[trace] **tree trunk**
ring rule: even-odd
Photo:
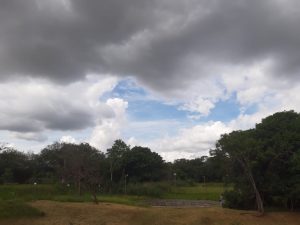
[[[239,160],[246,173],[248,178],[250,182],[254,192],[255,192],[255,196],[257,208],[257,210],[260,216],[262,216],[264,213],[264,208],[262,199],[260,194],[258,190],[252,173],[246,164],[243,160]]]
[[[81,197],[82,194],[81,185],[81,180],[79,177],[78,184],[78,193]]]
[[[99,204],[98,203],[97,195],[95,191],[92,192],[93,199],[95,204]]]
[[[290,211],[292,211],[293,213],[294,209],[294,202],[292,198],[290,200]]]
[[[113,192],[112,191],[113,181],[113,165],[111,160],[110,165],[110,182],[109,193]]]

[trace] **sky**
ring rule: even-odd
[[[300,22],[300,1],[294,0],[134,0],[110,0],[106,1],[90,0],[0,0],[0,141],[23,151],[37,152],[49,144],[58,141],[76,143],[87,142],[104,152],[119,137],[132,146],[139,145],[149,147],[168,161],[180,158],[193,158],[208,154],[223,133],[251,128],[263,118],[276,112],[286,110],[300,111]]]

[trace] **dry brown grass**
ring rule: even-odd
[[[275,225],[300,225],[300,213],[294,213],[284,212],[276,213],[269,213],[263,217],[256,217],[254,212],[246,213],[241,211],[218,208],[185,208],[181,209],[175,208],[146,208],[104,203],[97,205],[90,203],[66,203],[46,201],[38,201],[31,204],[46,213],[46,217],[31,219],[19,219],[1,220],[0,225],[190,225]]]

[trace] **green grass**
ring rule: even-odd
[[[17,201],[0,201],[0,219],[17,218],[21,218],[28,217],[26,218],[36,217],[40,217],[45,215],[44,213],[33,207],[23,202]]]
[[[127,192],[129,195],[146,196],[154,198],[161,198],[165,193],[169,193],[171,191],[172,187],[172,185],[168,182],[145,182],[143,183],[132,183],[128,184],[127,188]]]
[[[145,183],[143,184],[129,185],[128,190],[128,195],[111,195],[103,194],[98,196],[99,202],[108,202],[132,205],[135,205],[147,198],[181,199],[200,200],[213,200],[218,201],[220,196],[224,191],[224,185],[220,183],[208,183],[204,185],[198,184],[194,186],[184,187],[180,186],[176,187],[166,183]],[[40,184],[36,185],[28,184],[26,185],[0,185],[0,200],[28,201],[37,200],[51,200],[65,202],[89,202],[93,200],[90,194],[86,193],[81,196],[78,195],[75,190],[58,185],[44,185]]]
[[[211,200],[218,201],[220,197],[220,195],[224,192],[225,188],[223,184],[221,183],[208,183],[204,185],[203,184],[199,184],[195,186],[189,187],[173,187],[169,193],[164,194],[163,198],[168,199],[179,199],[200,200]]]
[[[53,196],[49,199],[47,200],[50,200],[62,202],[90,202],[92,200],[90,195],[86,194],[80,195],[82,196],[74,194],[73,195],[67,194],[69,195],[57,195]]]
[[[40,200],[52,200],[54,196],[72,194],[70,191],[63,187],[55,185],[47,185],[41,184],[37,185],[29,184],[26,184],[22,185],[0,185],[0,200],[19,200],[23,201]]]
[[[0,185],[0,201],[23,201],[46,200],[50,200],[62,202],[89,202],[93,201],[92,197],[89,193],[85,193],[79,196],[76,191],[59,186],[55,185],[35,185],[28,184],[26,185]],[[146,197],[142,196],[130,195],[111,195],[104,194],[96,196],[100,202],[107,202],[123,204],[132,205],[140,205]]]

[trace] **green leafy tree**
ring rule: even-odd
[[[125,158],[124,157],[127,152],[130,151],[130,146],[128,146],[125,142],[120,139],[119,139],[117,140],[116,140],[111,148],[107,149],[107,153],[106,153],[108,161],[109,161],[110,183],[110,192],[113,187],[113,183],[116,181],[121,179],[122,175],[124,175],[124,163]],[[117,176],[115,179],[114,176],[117,175]]]
[[[299,114],[292,111],[285,111],[277,113],[266,118],[253,129],[242,131],[235,131],[229,134],[222,135],[221,139],[217,143],[217,151],[221,152],[228,157],[232,171],[236,177],[233,180],[236,185],[236,189],[245,203],[246,199],[250,192],[254,193],[256,205],[258,210],[261,214],[264,212],[264,204],[271,205],[279,205],[294,209],[294,207],[299,205],[300,181],[299,176],[300,134],[300,118]]]
[[[299,174],[299,160],[298,160],[300,152],[300,115],[293,111],[285,111],[277,113],[262,120],[262,122],[256,126],[256,138],[264,152],[263,157],[260,158],[261,164],[260,170],[265,171],[263,189],[265,193],[265,198],[270,204],[274,204],[274,199],[281,199],[281,204],[290,209],[293,210],[295,205],[299,200],[298,196],[300,183]]]
[[[165,166],[162,157],[158,154],[145,147],[136,146],[126,153],[125,158],[126,165],[125,166],[126,174],[128,174],[131,181],[139,182],[152,181],[157,181],[161,179],[164,173]]]
[[[221,150],[225,154],[227,154],[230,159],[234,162],[238,162],[246,177],[250,184],[255,195],[255,199],[258,212],[263,215],[264,211],[264,207],[263,202],[260,191],[257,185],[257,178],[254,174],[254,170],[256,166],[257,162],[256,160],[259,153],[259,148],[255,139],[254,134],[254,130],[248,130],[246,131],[235,131],[229,134],[222,135],[221,139],[217,143],[217,149]]]
[[[56,142],[52,144],[43,149],[37,158],[36,167],[37,169],[36,174],[37,178],[44,179],[48,179],[53,181],[53,182],[58,180],[63,183],[65,180],[64,170],[63,170],[66,160],[67,157],[66,152],[63,151],[62,148],[64,145],[63,143]]]
[[[13,176],[11,180],[10,178],[10,182],[23,183],[28,182],[28,181],[31,177],[33,172],[31,167],[30,166],[30,162],[27,154],[18,151],[12,148],[5,148],[0,154],[0,175],[1,177],[3,175],[7,177],[9,170],[9,174],[13,173]]]

